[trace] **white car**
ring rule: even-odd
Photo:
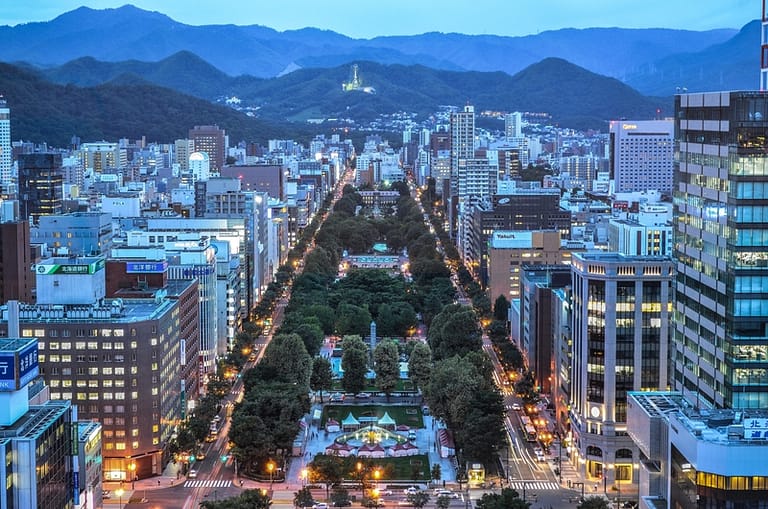
[[[197,471],[193,469],[187,473],[188,478],[193,479],[197,478]]]
[[[312,506],[313,509],[329,509],[329,507],[327,503],[317,503]]]
[[[521,405],[518,403],[514,403],[511,405],[511,409],[515,411],[521,411],[522,409]]]
[[[439,489],[435,495],[439,497],[443,496],[454,499],[459,498],[459,495],[450,490],[441,489],[440,491]]]
[[[405,494],[407,495],[410,494],[414,494],[420,492],[418,491],[422,491],[420,489],[414,486],[410,486],[405,490]]]

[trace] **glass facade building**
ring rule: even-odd
[[[675,232],[674,254],[677,272],[673,338],[672,373],[674,387],[696,406],[743,409],[768,408],[768,248],[768,93],[751,91],[690,94],[676,96],[676,143],[674,204]]]

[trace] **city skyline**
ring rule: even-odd
[[[697,1],[696,9],[690,9],[690,4],[681,0],[666,1],[652,0],[644,2],[642,9],[628,12],[627,3],[607,0],[591,0],[587,3],[562,0],[544,0],[514,5],[502,0],[484,0],[456,5],[447,10],[434,1],[416,3],[397,0],[388,3],[387,9],[372,10],[370,4],[340,0],[318,3],[307,0],[285,0],[279,9],[253,9],[251,4],[236,0],[221,2],[195,2],[194,8],[189,8],[189,2],[178,0],[134,0],[129,3],[142,9],[160,12],[181,23],[192,25],[228,24],[265,26],[281,31],[312,27],[336,32],[351,37],[365,39],[380,36],[412,35],[437,31],[480,35],[521,36],[565,28],[619,27],[624,28],[668,28],[700,31],[721,28],[739,29],[752,20],[759,18],[759,6],[748,0],[732,0],[727,7],[716,0]],[[123,0],[63,0],[55,2],[44,0],[33,0],[22,3],[8,2],[0,5],[0,17],[7,27],[23,23],[49,21],[82,5],[95,9],[117,8],[128,3]]]

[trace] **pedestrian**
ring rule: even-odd
[[[158,478],[157,483],[157,485],[160,486],[161,482]]]

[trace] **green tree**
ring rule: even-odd
[[[506,322],[508,319],[508,312],[510,307],[510,303],[504,295],[499,295],[494,302],[493,311],[494,319]]]
[[[416,342],[411,352],[408,363],[409,372],[409,376],[419,389],[423,392],[429,381],[432,368],[432,357],[430,348],[427,344],[420,342]]]
[[[267,494],[256,489],[254,490],[247,490],[238,496],[221,501],[206,501],[200,503],[200,507],[204,509],[269,509],[272,502]]]
[[[333,375],[330,361],[324,357],[315,357],[313,361],[312,370],[312,374],[310,380],[310,389],[320,393],[320,402],[323,403],[323,391],[328,391],[332,388],[333,380]]]
[[[386,340],[377,344],[373,354],[374,360],[374,371],[376,375],[376,384],[379,389],[386,394],[387,398],[395,388],[399,379],[400,372],[399,367],[399,355],[397,343],[391,340]]]
[[[488,316],[491,312],[491,304],[490,300],[485,293],[479,293],[472,298],[472,304],[475,309],[480,316]]]
[[[344,337],[342,344],[342,361],[341,365],[343,372],[342,380],[341,382],[345,392],[354,393],[359,393],[365,388],[366,382],[366,376],[368,369],[368,348],[359,336],[354,335]]]
[[[451,501],[450,497],[444,495],[440,495],[436,500],[436,507],[439,509],[447,509],[450,505]]]
[[[311,507],[314,503],[314,499],[311,490],[307,487],[302,487],[299,491],[295,492],[293,501],[294,507],[298,507],[302,508],[307,507]]]
[[[421,490],[414,493],[409,493],[406,498],[413,508],[423,508],[428,502],[430,498],[428,492]]]
[[[372,319],[370,312],[365,308],[346,303],[343,303],[338,306],[337,313],[336,330],[341,336],[354,334],[363,335],[368,333]]]
[[[295,383],[308,388],[312,365],[312,359],[308,353],[301,337],[296,334],[277,334],[270,342],[266,349],[262,360],[249,373],[254,373],[260,380],[269,380],[290,383]]]
[[[577,507],[577,509],[609,509],[610,506],[608,502],[605,498],[596,496],[587,496]]]
[[[449,305],[444,308],[433,320],[428,333],[428,341],[432,350],[433,358],[437,360],[445,359],[457,355],[463,355],[471,351],[482,351],[482,336],[477,321],[477,317],[472,309],[458,305]]]
[[[303,341],[308,354],[312,357],[318,355],[322,346],[324,339],[324,334],[319,324],[319,320],[317,320],[318,324],[304,323],[295,328],[292,332],[299,335]]]
[[[475,509],[527,509],[530,507],[530,503],[523,501],[519,496],[518,492],[509,488],[503,488],[500,493],[486,493],[476,502]]]
[[[497,343],[505,341],[507,337],[507,330],[506,321],[497,320],[493,320],[490,324],[488,328],[488,335],[492,342]]]
[[[330,497],[332,504],[336,507],[343,507],[351,505],[350,498],[348,490],[342,487],[337,487],[333,489]]]
[[[435,463],[432,467],[431,472],[431,478],[434,482],[438,482],[440,481],[442,477],[442,473],[441,466],[439,463]]]
[[[457,430],[463,426],[465,418],[472,406],[476,393],[488,384],[478,372],[474,364],[465,358],[455,356],[434,364],[429,383],[426,388],[424,395],[432,413],[436,417],[445,421],[450,429]]]
[[[320,453],[315,456],[309,466],[309,475],[310,482],[323,482],[326,486],[326,498],[329,497],[330,486],[335,485],[341,482],[345,470],[344,459],[340,457],[328,455]]]

